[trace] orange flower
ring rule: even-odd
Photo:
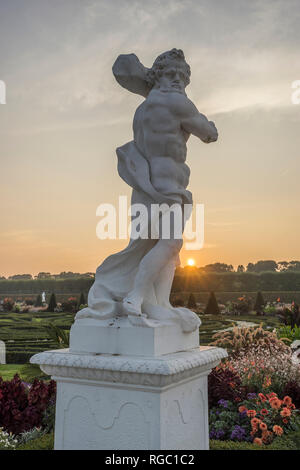
[[[263,422],[261,422],[259,426],[262,431],[267,431],[267,425]]]
[[[281,406],[281,401],[279,399],[275,398],[274,398],[270,400],[270,404],[273,409],[279,409]]]
[[[285,396],[283,400],[283,403],[288,406],[290,406],[292,404],[292,400],[289,396]]]
[[[261,415],[264,416],[268,415],[269,413],[267,409],[262,409],[260,412]]]
[[[291,413],[291,411],[286,407],[285,407],[281,410],[280,415],[284,418],[290,417]]]
[[[288,424],[288,419],[287,418],[283,418],[283,420],[282,420],[284,424]]]
[[[273,433],[270,431],[263,431],[262,434],[262,440],[264,444],[267,444],[271,442],[272,437]]]
[[[230,382],[229,385],[231,388],[235,388],[235,383],[234,382]]]
[[[277,397],[277,394],[274,392],[272,392],[266,395],[266,396],[268,399],[269,400],[274,397],[278,398]]]
[[[295,405],[293,403],[290,405],[289,406],[290,409],[295,409]]]
[[[238,409],[239,413],[241,413],[248,410],[247,409],[246,407],[242,405],[242,407],[241,405]]]
[[[274,425],[273,428],[274,433],[279,436],[281,436],[283,433],[283,429],[280,427],[282,426]]]
[[[254,418],[251,419],[251,423],[252,427],[257,427],[260,422],[261,422],[260,419],[254,417]]]
[[[266,401],[266,398],[264,394],[260,393],[258,395],[261,401],[264,402]]]
[[[247,412],[247,416],[251,418],[254,418],[256,415],[256,411],[254,410],[248,410]]]
[[[258,445],[261,446],[262,444],[262,439],[260,438],[255,438],[253,442],[253,443]]]

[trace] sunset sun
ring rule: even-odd
[[[187,261],[187,265],[190,266],[195,266],[195,260],[193,258],[189,258]]]

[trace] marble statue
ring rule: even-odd
[[[133,140],[117,149],[119,175],[132,189],[132,204],[142,204],[148,209],[154,204],[165,204],[170,209],[174,204],[183,205],[192,203],[192,194],[187,189],[190,171],[186,164],[187,142],[191,134],[199,138],[205,143],[215,142],[219,136],[213,122],[208,120],[187,97],[185,90],[190,81],[190,69],[181,50],[173,49],[159,55],[151,68],[145,68],[134,54],[120,55],[113,66],[113,72],[116,79],[122,87],[145,98],[135,112],[133,123]],[[130,323],[136,326],[152,327],[153,322],[175,322],[180,325],[183,332],[195,331],[201,325],[198,316],[187,308],[174,308],[169,300],[175,269],[179,262],[179,253],[182,246],[182,238],[176,238],[172,229],[168,240],[162,237],[131,239],[128,246],[122,251],[108,257],[97,269],[94,283],[90,290],[88,298],[88,307],[78,312],[76,319],[89,318],[104,320],[127,316]],[[184,229],[185,220],[182,220],[182,233]]]
[[[169,301],[170,290],[182,243],[182,234],[187,217],[183,211],[172,212],[173,207],[191,206],[192,196],[187,187],[189,180],[189,169],[186,163],[186,144],[191,133],[206,143],[216,141],[218,135],[214,124],[206,119],[186,96],[185,90],[190,78],[190,69],[181,50],[173,49],[160,55],[150,69],[145,68],[133,54],[119,56],[113,67],[115,78],[121,86],[146,98],[135,112],[133,125],[134,139],[117,149],[119,175],[132,189],[132,206],[139,203],[142,209],[159,205],[159,217],[153,219],[151,210],[144,211],[147,215],[140,224],[139,238],[132,228],[129,245],[124,250],[108,257],[97,269],[94,283],[89,292],[88,307],[78,312],[70,333],[70,348],[43,352],[31,357],[30,362],[39,365],[45,374],[53,376],[57,383],[57,392],[54,446],[55,450],[196,450],[208,450],[209,444],[207,376],[228,355],[224,349],[213,347],[201,347],[198,328],[200,321],[195,313],[185,308],[173,308]],[[168,215],[171,221],[169,237],[164,237],[163,222]],[[137,217],[133,212],[133,227]]]

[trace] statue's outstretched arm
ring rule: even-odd
[[[200,113],[194,105],[189,100],[189,103],[186,107],[185,112],[185,116],[182,120],[181,124],[183,129],[190,134],[194,135],[200,138],[203,142],[207,143],[214,142],[218,139],[218,132],[214,123],[215,122],[209,121],[204,115]]]

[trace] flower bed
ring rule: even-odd
[[[287,436],[298,431],[300,427],[299,409],[300,401],[300,366],[292,362],[292,349],[281,340],[277,338],[276,332],[265,331],[261,326],[254,328],[236,328],[230,332],[217,333],[214,339],[217,346],[227,346],[229,353],[229,358],[211,372],[208,379],[210,414],[210,438],[219,441],[225,441],[246,442],[260,446],[270,446],[278,436]]]

